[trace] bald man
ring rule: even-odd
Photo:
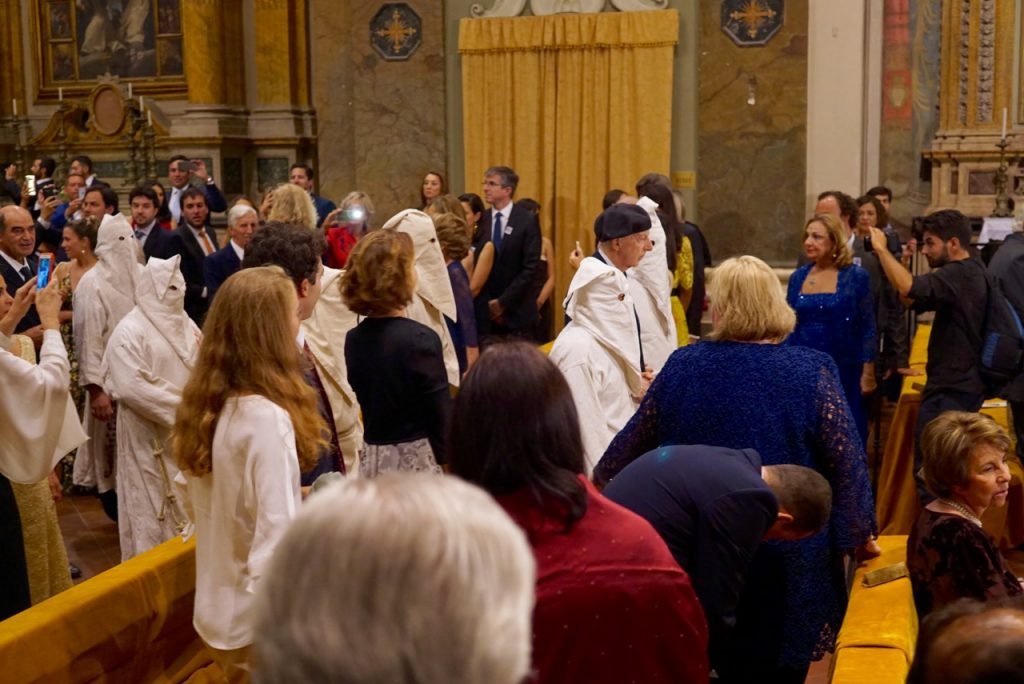
[[[38,267],[38,259],[34,254],[36,242],[36,230],[35,223],[27,209],[12,205],[0,208],[0,273],[5,281],[7,292],[13,297],[21,286],[36,275]],[[42,342],[42,330],[38,313],[33,305],[15,328],[15,332],[23,334],[31,338],[38,349]]]

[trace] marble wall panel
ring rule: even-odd
[[[752,254],[778,265],[793,264],[800,249],[800,233],[804,219],[806,158],[807,64],[808,0],[787,1],[784,27],[765,47],[737,47],[720,29],[718,12],[702,12],[700,18],[698,199],[701,226],[709,242],[716,263],[729,256]],[[852,93],[850,106],[857,106],[857,95]]]
[[[319,125],[318,159],[322,194],[337,201],[353,189],[368,193],[375,204],[378,224],[402,209],[419,206],[419,187],[423,174],[434,167],[445,173],[446,145],[445,108],[445,56],[443,4],[432,0],[410,0],[406,3],[422,18],[422,43],[407,61],[385,61],[376,53],[369,40],[370,22],[385,2],[338,3],[319,0],[314,3],[312,28],[314,75],[324,68],[328,73],[348,72],[340,80],[330,81],[315,75],[314,89]],[[338,5],[345,5],[348,12],[340,12]],[[328,18],[324,25],[318,24],[321,17]]]

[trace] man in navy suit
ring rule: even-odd
[[[174,255],[174,242],[171,231],[165,230],[158,225],[156,217],[159,206],[157,195],[151,187],[135,186],[129,196],[132,220],[135,236],[141,245],[147,262],[152,257],[167,259]]]
[[[337,208],[335,203],[328,199],[318,196],[314,191],[314,169],[309,165],[300,163],[296,163],[291,166],[289,173],[289,182],[298,186],[309,192],[317,212],[317,227],[321,227],[326,217]]]
[[[534,276],[535,270],[540,267],[541,237],[539,222],[533,213],[515,205],[512,199],[520,179],[513,169],[505,166],[493,166],[486,171],[483,184],[484,198],[492,207],[481,216],[478,249],[488,240],[494,244],[496,255],[490,275],[480,295],[485,306],[477,307],[478,312],[487,312],[478,316],[478,328],[490,335],[499,336],[506,335],[529,336],[538,316],[536,301],[539,285]]]
[[[208,257],[204,263],[204,272],[208,298],[212,302],[217,290],[224,281],[240,269],[245,250],[258,226],[258,214],[254,208],[248,205],[238,204],[228,212],[227,231],[230,239],[227,245]]]
[[[741,665],[733,661],[743,653],[742,625],[737,626],[737,611],[751,561],[764,539],[795,540],[814,535],[826,525],[831,511],[832,492],[827,480],[811,468],[793,465],[762,466],[760,455],[752,449],[738,450],[712,446],[665,446],[646,453],[621,471],[606,487],[602,494],[648,520],[666,543],[678,563],[689,575],[708,620],[710,657],[713,666],[726,681],[753,681],[742,676],[726,676]]]
[[[185,155],[175,155],[169,161],[168,177],[171,186],[168,204],[172,214],[172,225],[179,226],[181,217],[181,196],[190,187],[200,187],[205,197],[208,212],[222,212],[228,210],[227,202],[222,192],[216,185],[203,160],[199,159],[189,160]]]
[[[201,326],[209,305],[209,296],[205,281],[205,259],[216,251],[217,238],[212,228],[208,224],[209,212],[204,191],[194,187],[190,187],[181,192],[179,209],[182,220],[172,234],[174,253],[182,256],[179,266],[186,281],[185,310],[197,325]]]
[[[36,240],[35,223],[27,210],[18,206],[10,205],[0,208],[0,273],[3,277],[8,293],[13,297],[18,289],[37,274],[38,260],[34,255]],[[15,327],[15,332],[24,334],[30,337],[38,348],[42,342],[42,328],[34,304]]]

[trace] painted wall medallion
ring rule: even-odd
[[[405,3],[389,3],[383,5],[373,18],[370,25],[370,38],[372,46],[383,59],[390,61],[406,61],[420,45],[422,41],[422,25],[420,16]]]
[[[721,28],[738,46],[763,46],[776,35],[783,25],[785,0],[723,0],[721,4]]]

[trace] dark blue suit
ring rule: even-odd
[[[173,256],[177,253],[172,232],[164,229],[155,222],[146,237],[146,241],[143,245],[143,251],[147,261],[154,257],[162,259],[167,259]]]
[[[314,204],[317,214],[317,227],[321,227],[325,219],[330,213],[336,209],[336,204],[328,199],[319,196],[315,194],[311,193],[311,198]]]
[[[27,280],[8,263],[6,259],[0,257],[0,273],[5,281],[7,292],[13,297],[17,291]],[[33,304],[15,328],[15,332],[19,333],[40,324],[40,320],[34,304]],[[31,255],[25,259],[33,277],[37,274],[38,264],[38,257]]]
[[[716,651],[728,639],[736,621],[736,610],[750,564],[765,534],[775,521],[778,511],[777,499],[761,477],[761,458],[753,448],[740,450],[700,445],[662,447],[644,454],[621,471],[602,492],[605,496],[648,520],[664,540],[680,566],[687,571],[707,616],[713,667]]]
[[[172,232],[173,246],[173,253],[181,256],[179,268],[186,281],[185,311],[194,322],[201,327],[209,304],[210,298],[205,283],[204,264],[207,257],[201,245],[189,227],[184,222]],[[216,234],[208,224],[204,228],[210,241],[214,247],[217,243]]]
[[[241,262],[231,243],[212,254],[204,262],[204,271],[208,300],[212,301],[217,290],[225,280],[241,268]]]

